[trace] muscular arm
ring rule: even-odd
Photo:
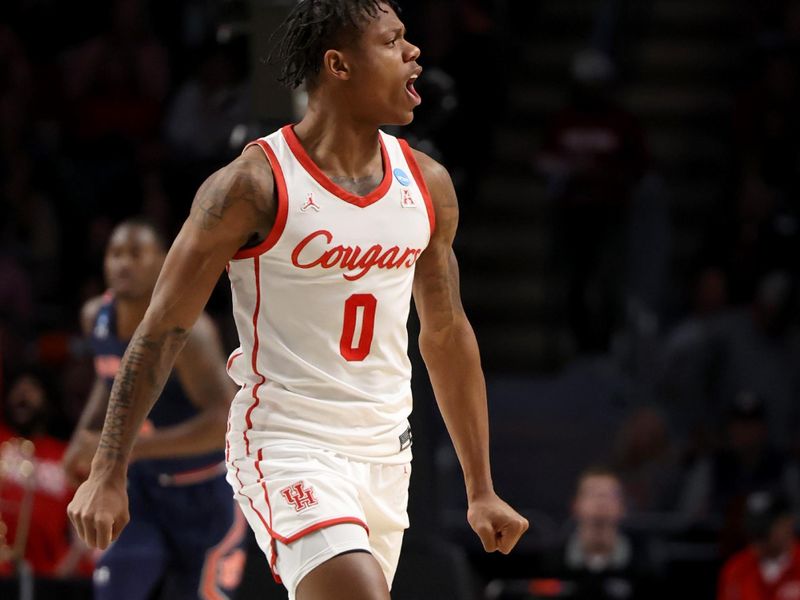
[[[92,472],[124,471],[137,431],[160,393],[178,355],[186,343],[190,330],[199,316],[228,260],[256,233],[263,235],[273,222],[275,213],[273,181],[265,159],[258,155],[259,150],[250,150],[243,156],[210,177],[198,191],[189,216],[168,253],[146,314],[129,343],[113,386],[98,449],[93,462]]]
[[[419,346],[428,371],[437,401],[463,470],[470,509],[467,517],[487,550],[510,551],[527,527],[527,522],[494,494],[490,469],[488,415],[485,383],[476,338],[461,303],[458,265],[452,246],[458,224],[458,207],[455,191],[448,173],[443,167],[422,153],[414,152],[428,186],[434,204],[437,226],[429,245],[417,263],[413,293],[421,325]]]
[[[183,388],[200,411],[196,416],[175,426],[156,430],[149,435],[138,437],[132,451],[132,459],[149,459],[192,455],[223,448],[228,408],[236,388],[225,372],[225,361],[217,329],[210,317],[203,313],[192,329],[185,346],[176,359],[175,368]]]
[[[431,242],[417,263],[413,293],[421,325],[419,346],[429,374],[436,398],[463,469],[468,497],[475,497],[492,490],[488,445],[489,436],[485,386],[476,338],[461,304],[458,265],[452,246],[458,222],[458,207],[454,189],[446,170],[424,155],[417,153],[417,159],[426,179],[434,202],[437,226]]]
[[[89,477],[77,491],[67,511],[80,537],[89,544],[104,549],[117,537],[129,520],[127,497],[125,489],[127,465],[136,436],[146,415],[159,395],[179,353],[187,342],[189,335],[228,260],[250,240],[266,237],[274,221],[276,210],[273,177],[265,158],[255,146],[226,167],[212,175],[198,190],[189,216],[168,253],[146,314],[129,343],[113,386],[97,451],[93,459]]]

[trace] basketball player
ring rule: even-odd
[[[406,325],[412,289],[421,324],[420,345],[439,405],[463,468],[469,504],[467,518],[488,551],[510,552],[529,524],[494,493],[489,464],[486,394],[477,344],[460,302],[458,268],[452,249],[458,216],[456,196],[446,169],[378,128],[383,124],[409,124],[420,99],[413,85],[420,73],[418,48],[408,41],[393,2],[374,0],[301,0],[289,15],[280,54],[284,61],[283,80],[293,87],[305,82],[309,95],[308,112],[299,124],[286,127],[246,147],[241,157],[211,176],[198,190],[192,210],[168,255],[148,311],[132,339],[114,386],[100,444],[87,481],[77,492],[69,512],[83,540],[102,548],[118,536],[128,520],[124,475],[134,437],[222,271],[227,267],[241,347],[229,357],[228,371],[240,387],[230,410],[227,439],[228,479],[275,574],[297,600],[387,600],[405,527],[411,437],[407,422],[411,401]]]
[[[235,391],[224,371],[224,359],[216,327],[208,316],[201,313],[188,334],[183,349],[176,356],[174,373],[168,373],[160,399],[133,445],[127,479],[132,523],[98,561],[94,575],[95,600],[147,600],[158,587],[167,599],[219,599],[236,587],[243,568],[246,525],[240,510],[231,500],[225,472],[223,448],[225,416]],[[165,255],[165,244],[154,228],[143,221],[129,220],[116,227],[107,246],[104,267],[109,293],[86,302],[80,319],[95,356],[96,382],[63,462],[70,477],[82,482],[97,445],[97,430],[102,425],[110,390],[129,340],[144,316]]]

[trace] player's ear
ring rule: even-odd
[[[350,79],[350,66],[344,54],[340,51],[331,49],[325,52],[323,59],[323,66],[325,71],[334,78],[344,81]]]

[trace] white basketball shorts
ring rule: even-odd
[[[302,578],[322,563],[344,552],[362,550],[370,552],[382,568],[390,588],[398,562],[404,530],[409,526],[407,510],[410,464],[391,465],[355,461],[330,451],[297,442],[288,442],[278,447],[272,445],[251,451],[250,457],[228,457],[228,479],[261,548],[267,557],[275,579],[286,586],[290,599],[294,600],[296,587]]]

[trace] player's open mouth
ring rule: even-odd
[[[406,90],[409,95],[414,99],[415,103],[419,104],[422,101],[414,86],[415,83],[418,78],[417,74],[412,75],[406,83]]]

